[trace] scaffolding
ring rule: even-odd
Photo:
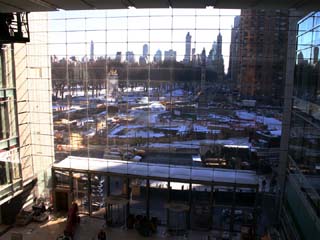
[[[17,13],[0,13],[0,44],[17,43],[26,43],[30,41],[29,29],[28,14],[29,13],[24,12],[20,13],[16,12]]]

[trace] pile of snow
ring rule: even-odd
[[[166,109],[166,107],[162,104],[159,102],[152,102],[149,107],[151,110],[152,111],[165,111]]]
[[[177,125],[179,126],[175,125],[177,126],[169,126],[157,127],[160,129],[169,130],[176,131],[180,133],[183,133],[189,131],[189,127],[186,125]]]
[[[224,116],[220,115],[212,113],[208,115],[208,117],[214,120],[221,122],[228,122],[232,119],[230,117],[226,116]]]
[[[239,110],[235,112],[236,116],[240,119],[245,120],[255,120],[256,118],[256,114],[252,112],[242,111],[244,110]]]
[[[177,90],[173,90],[171,93],[171,96],[170,93],[167,93],[166,96],[168,97],[172,96],[173,97],[181,97],[185,95],[185,91],[181,89],[175,89]]]
[[[123,89],[125,93],[126,92],[144,92],[145,88],[141,86],[137,86],[139,87],[135,87],[131,88],[132,87],[125,88]]]
[[[118,126],[111,131],[109,135],[109,137],[113,137],[117,136],[118,133],[127,128],[129,129],[133,129],[142,128],[145,126],[139,125],[134,125],[128,124],[130,125],[122,125]]]
[[[194,124],[193,127],[193,131],[196,132],[208,133],[217,134],[221,132],[221,130],[211,130],[209,129],[205,126],[200,125],[196,124]]]
[[[275,136],[281,136],[282,134],[281,128],[280,130],[276,130],[270,131],[271,134]]]
[[[267,117],[259,115],[257,117],[256,113],[244,111],[242,110],[238,110],[237,112],[236,110],[236,115],[239,119],[247,121],[255,121],[264,125],[266,125],[269,131],[277,131],[281,130],[281,128],[282,122],[279,120],[275,118],[271,117]],[[241,126],[251,126],[250,124],[248,125],[246,124],[248,123],[241,123]],[[279,134],[279,132],[275,132],[275,136],[277,134]],[[281,136],[281,131],[280,134]]]
[[[149,147],[160,148],[182,148],[197,149],[202,145],[212,145],[216,144],[223,145],[236,145],[245,147],[252,147],[251,143],[249,142],[248,138],[228,138],[230,139],[210,140],[201,140],[181,141],[177,141],[170,143],[151,143],[150,142]]]
[[[279,120],[274,118],[261,116],[258,116],[257,118],[257,122],[259,122],[267,126],[269,131],[277,130],[281,130],[281,126],[282,122]]]
[[[155,102],[152,102],[148,105],[137,107],[133,108],[132,110],[136,111],[136,110],[140,111],[138,110],[146,110],[150,109],[153,112],[162,112],[166,111],[166,107],[164,105],[157,101],[153,101]]]
[[[157,133],[149,130],[129,130],[126,134],[122,135],[118,135],[119,138],[158,138],[163,137],[166,135],[163,133]]]

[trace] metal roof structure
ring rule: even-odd
[[[236,9],[240,8],[281,9],[287,9],[291,8],[297,10],[303,10],[307,11],[319,9],[320,5],[318,0],[280,0],[282,1],[274,0],[106,0],[50,0],[0,0],[0,12],[25,12],[48,11],[55,11],[60,9],[67,10],[82,10],[105,9],[123,9],[131,7],[140,8],[166,8],[170,7],[175,8],[205,8],[209,6],[216,8],[231,8]]]
[[[65,159],[53,165],[53,169],[66,171],[79,172],[88,172],[96,174],[119,175],[140,178],[146,178],[158,180],[168,181],[187,182],[205,184],[211,184],[221,186],[239,186],[255,188],[259,185],[258,177],[254,171],[240,170],[215,168],[193,167],[189,167],[177,165],[137,162],[108,159],[103,159],[80,157],[70,156]]]

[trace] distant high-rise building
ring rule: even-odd
[[[201,53],[201,57],[200,62],[201,60],[201,65],[205,66],[206,64],[206,51],[204,47]]]
[[[284,85],[286,60],[287,46],[288,14],[288,10],[266,10],[246,9],[241,11],[241,15],[239,35],[239,57],[238,59],[240,68],[238,74],[238,89],[242,98],[250,98],[274,104],[281,104],[282,100]]]
[[[139,65],[143,65],[147,64],[147,61],[149,57],[148,58],[149,52],[148,46],[149,45],[145,44],[143,46],[143,51],[142,56],[139,57]]]
[[[131,64],[135,62],[134,53],[131,51],[127,51],[126,54],[126,59],[127,63]]]
[[[156,63],[161,63],[162,59],[162,54],[161,50],[157,50],[156,55],[155,53],[153,61]]]
[[[197,62],[196,49],[194,48],[192,48],[192,64],[195,65],[197,64]]]
[[[190,62],[191,54],[191,38],[192,38],[189,32],[188,32],[186,36],[185,49],[185,50],[184,63],[188,63]]]
[[[206,90],[206,62],[207,60],[205,48],[204,47],[200,56],[201,74],[201,80],[200,84],[201,94],[199,97],[199,106],[201,107],[205,107],[207,104],[207,96],[205,92]]]
[[[216,54],[218,57],[222,56],[222,36],[220,32],[219,33],[217,37],[217,50]]]
[[[215,66],[217,74],[217,77],[218,81],[222,82],[224,78],[224,61],[222,53],[222,36],[220,32],[219,33],[217,37],[217,45],[215,57]]]
[[[93,61],[94,59],[94,43],[91,39],[90,48],[90,60]]]
[[[143,57],[146,59],[148,59],[149,51],[148,45],[146,44],[144,44],[143,47]]]
[[[117,62],[121,62],[122,60],[122,53],[121,52],[117,52],[116,55],[115,59]]]
[[[171,61],[175,62],[176,60],[176,51],[175,51],[171,49],[167,51],[165,51],[164,57],[164,61]]]
[[[217,53],[217,43],[215,40],[212,45],[213,55],[215,57]]]
[[[234,19],[234,26],[232,27],[231,34],[230,52],[229,61],[228,76],[233,86],[236,86],[238,82],[238,78],[239,60],[238,62],[239,56],[240,43],[239,36],[240,20],[240,16],[236,16]]]
[[[139,65],[146,65],[147,63],[147,61],[146,57],[142,56],[140,56],[139,59]]]
[[[222,81],[224,78],[224,61],[222,53],[222,36],[219,31],[219,33],[217,37],[217,41],[214,41],[212,45],[212,49],[209,52],[207,59],[207,65],[208,67],[213,69],[217,74],[217,79],[218,81]]]

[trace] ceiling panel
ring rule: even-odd
[[[29,10],[36,11],[52,11],[56,9],[55,7],[43,1],[37,0],[1,0],[0,2],[4,5],[5,5],[18,9],[15,11],[31,11]],[[1,12],[3,12],[2,9],[1,7]]]
[[[167,0],[148,1],[144,0],[134,0],[130,2],[133,2],[136,8],[168,8],[169,6],[169,1]]]
[[[320,7],[319,0],[0,0],[0,12],[25,11],[31,12],[38,11],[51,11],[59,9],[72,10],[99,9],[119,9],[126,8],[129,6],[134,6],[137,8],[166,8],[170,5],[174,8],[204,8],[207,6],[213,6],[216,8],[272,8],[276,9],[279,8],[289,8],[293,7],[299,10],[319,10]]]
[[[0,12],[12,12],[17,11],[17,7],[16,6],[12,6],[4,4],[0,2]],[[23,9],[20,10],[23,11]]]
[[[92,4],[97,9],[120,9],[127,8],[130,4],[125,0],[108,0],[104,1],[98,0],[86,0],[86,2]]]
[[[174,8],[205,8],[207,6],[212,6],[214,3],[214,1],[202,0],[192,1],[194,0],[171,0],[172,6]]]
[[[89,1],[73,0],[47,0],[45,1],[55,6],[60,9],[69,10],[79,10],[94,9],[94,5],[90,4]]]

